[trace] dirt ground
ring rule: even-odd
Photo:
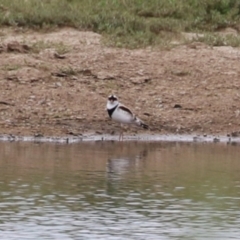
[[[151,127],[146,133],[154,134],[179,133],[238,135],[240,128],[240,49],[229,47],[210,47],[202,43],[197,42],[167,50],[152,49],[152,48],[134,50],[111,48],[104,46],[100,35],[90,32],[83,32],[72,29],[62,29],[58,31],[49,33],[43,33],[28,31],[20,31],[7,28],[0,30],[0,134],[9,134],[23,136],[56,136],[79,135],[88,133],[107,134],[118,134],[119,125],[110,120],[105,109],[108,95],[112,93],[116,94],[121,102],[129,107]],[[128,134],[141,133],[145,131],[137,128],[129,128]]]

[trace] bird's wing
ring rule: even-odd
[[[128,113],[132,116],[134,116],[134,115],[131,111],[130,109],[123,105],[121,105],[120,104],[119,109],[124,111]]]

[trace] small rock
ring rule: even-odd
[[[68,75],[66,73],[58,72],[54,73],[52,73],[53,76],[60,77],[65,77]]]
[[[56,85],[54,86],[58,87],[62,87],[62,84],[59,82],[58,82],[54,84]]]
[[[55,52],[54,55],[55,58],[61,59],[65,59],[67,57],[63,55],[61,55]]]
[[[172,107],[175,108],[182,108],[182,107],[180,104],[176,104]]]
[[[74,81],[79,79],[75,76],[71,76],[71,80],[75,80]]]
[[[33,137],[37,137],[35,138],[39,137],[43,137],[43,134],[39,133],[37,133],[33,135],[35,136]]]
[[[240,136],[240,132],[239,132],[235,131],[237,132],[232,132],[231,135],[233,137],[239,137]]]
[[[13,106],[15,105],[9,102],[4,101],[0,101],[0,104],[5,105]]]
[[[24,53],[29,52],[31,48],[27,45],[26,44],[22,44],[16,41],[14,41],[7,44],[7,52],[15,52]]]
[[[68,131],[67,134],[75,136],[83,135],[82,134],[76,133],[72,131]]]

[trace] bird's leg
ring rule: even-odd
[[[119,142],[121,139],[121,133],[122,133],[120,129],[119,138]]]
[[[120,132],[119,139],[120,142],[122,137],[122,132]]]
[[[119,137],[119,141],[123,141],[123,131],[121,130]]]
[[[123,142],[123,134],[124,128],[123,130],[123,125],[121,123],[121,131],[119,137],[119,141],[121,141],[122,140]]]

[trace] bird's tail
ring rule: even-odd
[[[140,119],[136,117],[135,116],[135,121],[136,125],[137,125],[145,129],[149,129],[149,126],[146,124]]]
[[[145,129],[149,129],[149,126],[146,124],[142,122],[141,121],[141,125],[140,126]]]

